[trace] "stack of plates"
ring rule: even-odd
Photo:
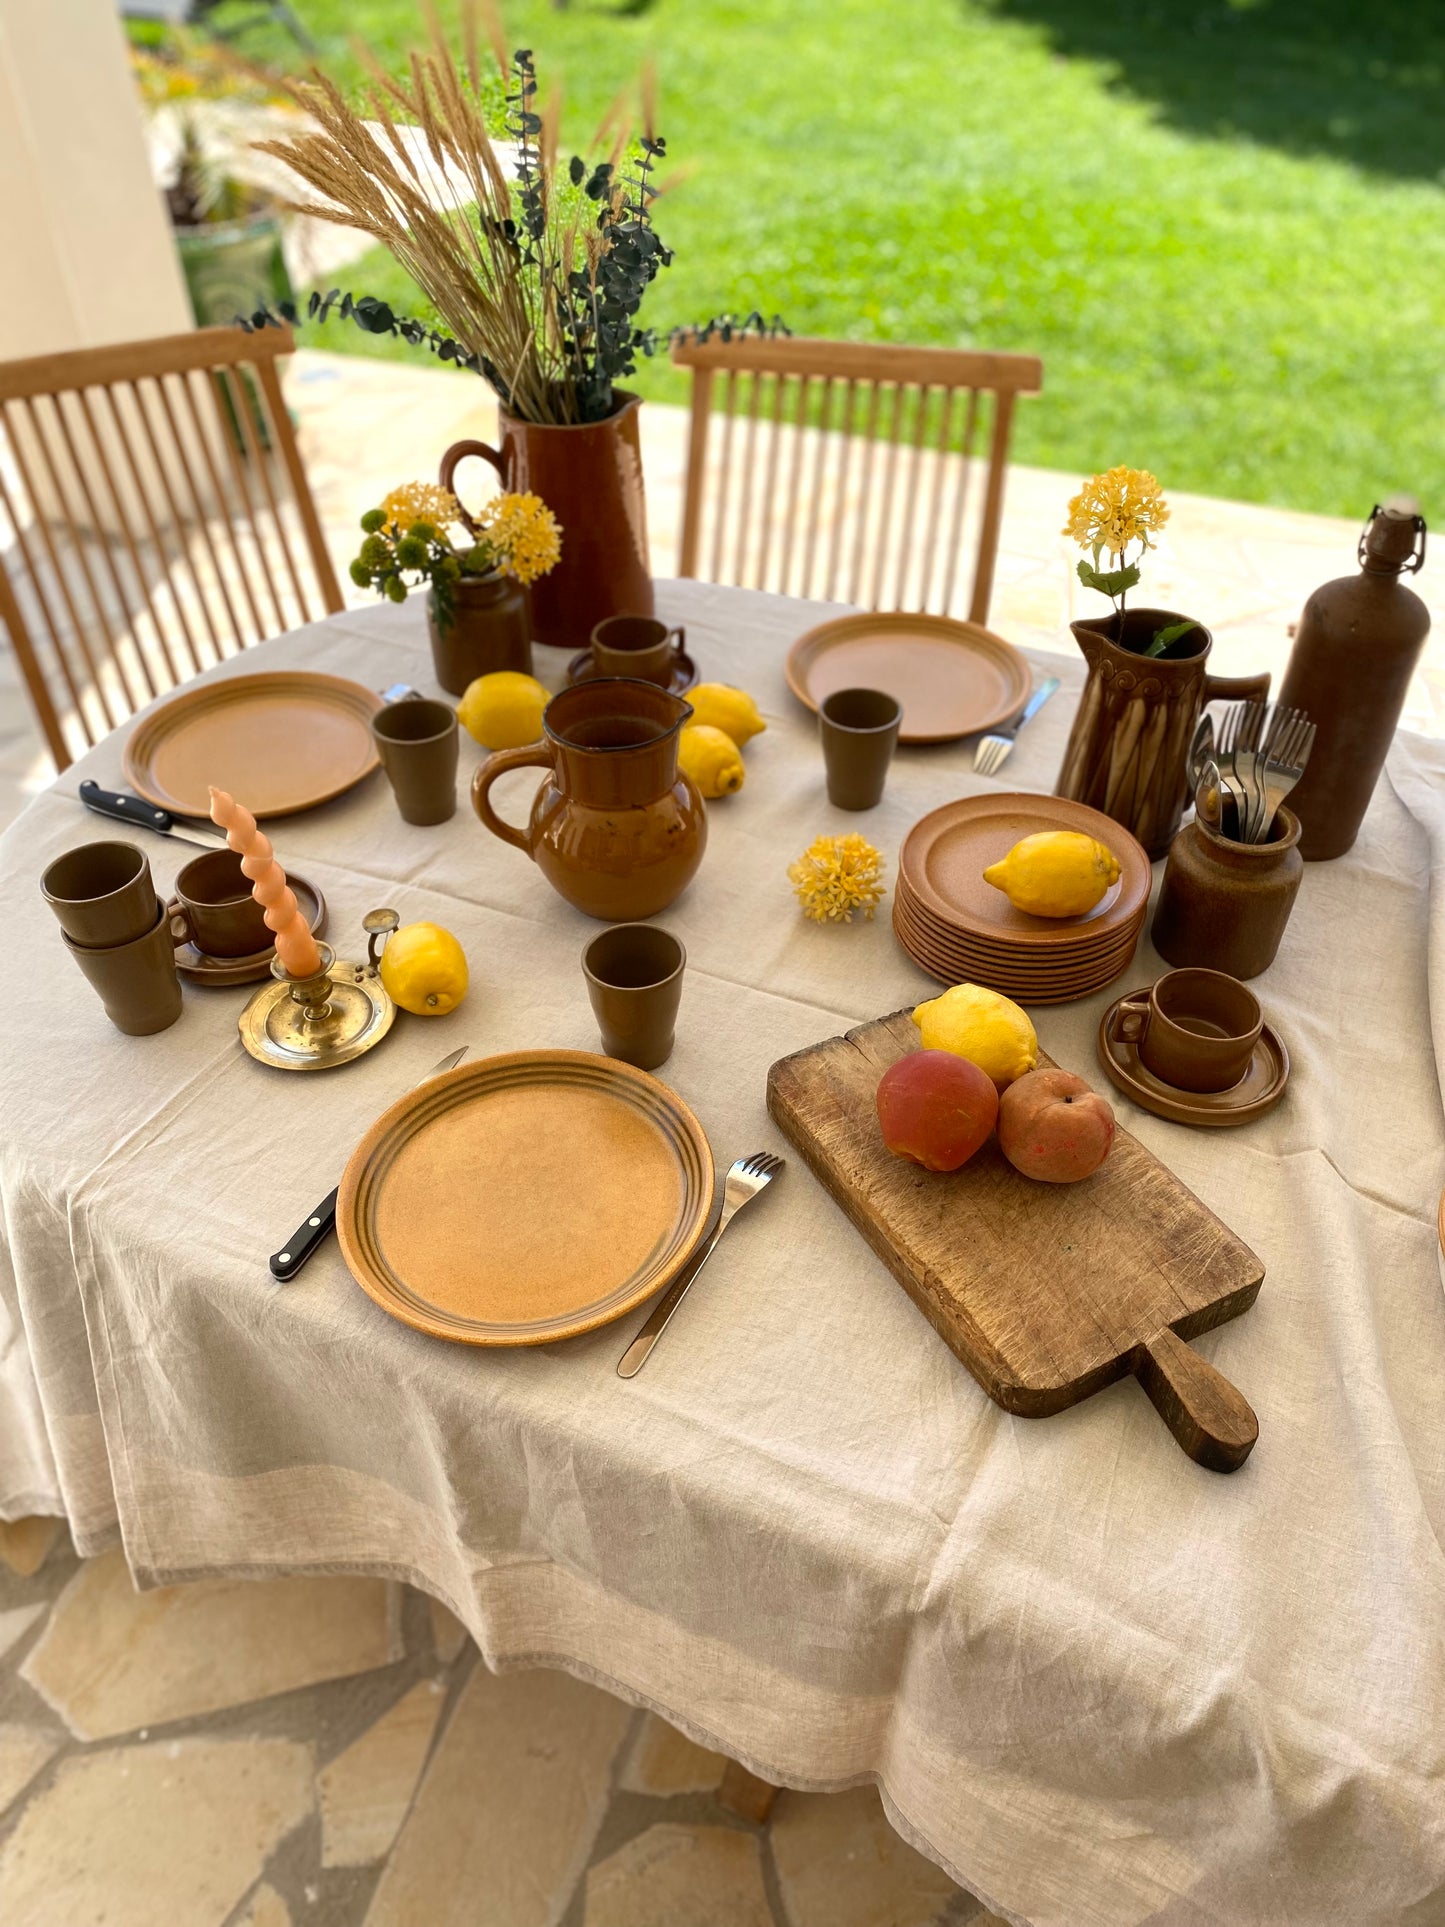
[[[921,968],[949,984],[967,981],[990,987],[1024,1004],[1058,1003],[1087,995],[1109,984],[1129,966],[1144,924],[1151,882],[1150,860],[1136,839],[1112,819],[1075,801],[1039,795],[1007,794],[966,798],[936,810],[916,824],[901,849],[892,925],[902,947]],[[1003,893],[983,880],[983,872],[1026,836],[1056,830],[1079,831],[1104,843],[1120,862],[1120,877],[1093,911],[1075,919],[1041,918],[1016,910]]]

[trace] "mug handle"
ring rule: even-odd
[[[1143,991],[1125,997],[1118,1002],[1110,1016],[1107,1035],[1111,1042],[1139,1045],[1147,1034],[1150,1015],[1149,992]]]
[[[1264,702],[1268,700],[1272,672],[1263,672],[1248,676],[1235,678],[1219,677],[1209,674],[1205,675],[1201,706],[1217,700]]]
[[[454,479],[456,469],[465,458],[478,457],[490,463],[495,469],[504,489],[507,485],[506,462],[503,453],[478,439],[460,441],[450,446],[442,456],[438,470],[439,485],[455,496]],[[460,519],[474,539],[479,535],[477,524],[458,498]]]
[[[199,948],[194,932],[191,927],[186,913],[178,898],[173,898],[166,904],[166,914],[174,942],[178,946],[183,943],[189,943]]]
[[[675,655],[685,651],[685,629],[681,624],[668,631],[668,640],[672,642]]]
[[[497,815],[489,799],[490,788],[497,778],[510,770],[531,766],[553,768],[551,747],[544,739],[535,743],[493,753],[477,770],[472,778],[471,795],[473,806],[482,823],[495,835],[532,858],[534,853],[524,832]]]

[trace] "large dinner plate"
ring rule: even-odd
[[[660,1081],[621,1062],[580,1051],[530,1050],[495,1056],[429,1080],[382,1115],[354,1151],[341,1182],[336,1221],[342,1252],[357,1282],[382,1308],[403,1322],[440,1337],[483,1346],[535,1345],[566,1338],[620,1318],[666,1284],[697,1249],[711,1214],[714,1174],[708,1141],[692,1112]]]
[[[808,631],[793,644],[786,662],[786,677],[794,693],[812,710],[836,690],[860,687],[881,690],[895,697],[904,709],[899,740],[906,745],[944,742],[993,728],[1021,712],[1029,697],[1032,679],[1027,661],[1010,643],[978,625],[933,615],[881,612],[835,618]]]
[[[382,703],[378,694],[346,679],[309,671],[271,671],[231,677],[185,689],[146,716],[129,737],[123,759],[128,786],[151,802],[170,811],[203,818],[209,815],[209,785],[227,790],[258,819],[300,812],[341,795],[379,766],[369,724]]]

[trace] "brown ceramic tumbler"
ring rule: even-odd
[[[68,939],[77,946],[96,947],[128,943],[149,931],[155,921],[157,893],[145,854],[135,846],[121,841],[99,841],[78,846],[52,862],[42,876],[42,891]]]
[[[111,1022],[126,1035],[148,1036],[169,1027],[181,1015],[182,995],[175,962],[175,947],[168,914],[158,899],[153,899],[154,924],[146,934],[127,944],[98,947],[82,947],[67,936],[62,937],[81,970],[100,997]]]
[[[672,1052],[686,958],[685,947],[673,934],[650,924],[630,923],[614,926],[590,941],[583,950],[582,963],[605,1054],[650,1071],[665,1062]]]
[[[236,852],[216,850],[197,857],[183,867],[177,877],[174,898],[167,909],[175,942],[190,941],[203,954],[223,958],[249,957],[270,948],[274,939],[264,920],[264,909],[251,895],[251,882],[242,869],[242,858]]]
[[[652,682],[671,689],[678,655],[685,645],[685,633],[681,627],[670,628],[665,623],[650,616],[618,615],[600,622],[592,632],[592,655],[598,676],[636,678]]]
[[[447,704],[424,698],[407,698],[381,709],[372,720],[372,734],[403,820],[418,826],[434,825],[449,820],[455,812],[459,737],[457,716]]]
[[[899,701],[884,692],[862,688],[837,691],[825,698],[819,708],[819,725],[826,770],[828,799],[838,809],[869,810],[880,802],[900,730],[902,711]]]
[[[1166,973],[1148,990],[1123,999],[1115,1010],[1110,1032],[1119,1040],[1135,1043],[1143,1063],[1158,1079],[1178,1090],[1212,1094],[1230,1089],[1245,1076],[1262,1030],[1263,1020],[1258,1000],[1240,981],[1224,973],[1200,968],[1185,968]]]

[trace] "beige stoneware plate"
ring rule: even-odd
[[[307,671],[273,671],[236,676],[186,689],[146,716],[131,734],[124,751],[124,771],[128,786],[152,803],[170,811],[205,819],[209,814],[209,785],[227,790],[258,819],[303,811],[343,794],[379,766],[369,724],[382,703],[378,694],[343,678]]]
[[[361,1287],[392,1317],[438,1337],[483,1346],[537,1345],[567,1338],[620,1318],[669,1282],[697,1249],[711,1216],[714,1175],[709,1143],[693,1113],[659,1080],[617,1061],[581,1051],[531,1050],[490,1057],[428,1081],[382,1114],[348,1161],[338,1197],[336,1228],[345,1260]]]
[[[1014,646],[979,625],[932,615],[880,612],[839,617],[809,630],[792,645],[785,665],[790,689],[813,711],[827,696],[841,689],[860,687],[884,690],[902,704],[901,744],[924,744],[950,741],[995,727],[1020,713],[1032,689],[1028,663]]]

